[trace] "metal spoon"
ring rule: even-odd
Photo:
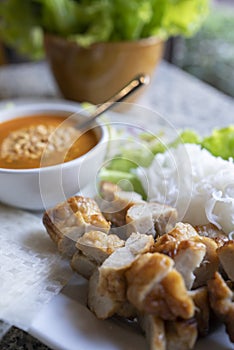
[[[116,94],[105,102],[97,106],[95,110],[88,116],[90,117],[85,116],[85,121],[78,123],[76,123],[75,128],[81,131],[83,131],[89,127],[96,119],[98,117],[108,110],[109,110],[114,107],[116,103],[121,102],[131,95],[132,94],[141,87],[145,85],[148,85],[150,81],[150,77],[148,75],[140,74],[134,78]]]

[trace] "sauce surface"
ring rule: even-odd
[[[69,122],[63,123],[66,119],[66,117],[42,114],[44,115],[36,115],[12,119],[8,121],[0,122],[0,168],[13,169],[27,169],[43,167],[58,164],[72,160],[83,155],[96,145],[98,141],[95,132],[89,129],[86,133],[80,134]]]

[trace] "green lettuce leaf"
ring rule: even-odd
[[[198,30],[208,13],[209,7],[209,2],[202,0],[168,0],[166,8],[164,18],[163,16],[162,26],[166,32],[170,33],[170,35],[177,35],[182,34],[186,36],[190,36]]]
[[[79,9],[79,5],[73,1],[63,0],[36,0],[39,5],[40,3],[40,18],[42,27],[48,32],[57,34],[63,36],[69,35],[71,33],[75,32],[78,28],[77,21],[79,17],[78,15]]]
[[[132,0],[130,1],[122,0],[6,0],[1,2],[0,11],[0,36],[6,43],[31,56],[36,57],[43,52],[43,32],[49,32],[69,39],[77,42],[83,46],[88,46],[96,42],[115,41],[126,41],[135,40],[156,35],[165,39],[172,35],[191,35],[199,28],[207,13],[208,9],[209,0]]]
[[[204,138],[202,142],[202,146],[205,148],[215,156],[219,156],[226,160],[230,158],[230,157],[234,158],[234,124],[229,126],[218,130],[214,130],[211,136]]]
[[[170,147],[176,147],[181,143],[186,143],[201,144],[201,139],[199,135],[194,131],[189,129],[185,129],[187,130],[182,131],[177,139],[170,143],[169,146]]]
[[[112,8],[110,0],[105,0],[97,1],[99,0],[87,1],[83,0],[76,4],[76,8],[77,30],[68,35],[68,39],[77,42],[80,46],[86,47],[94,43],[99,42],[105,42],[109,40],[113,31],[114,25],[112,17]]]
[[[15,0],[2,1],[0,7],[0,37],[2,41],[3,41],[11,47],[13,47],[18,51],[25,55],[29,54],[33,58],[38,59],[42,57],[43,36],[43,32],[41,26],[40,18],[37,5],[34,1],[27,0],[23,1]]]
[[[140,194],[141,194],[143,199],[146,199],[146,195],[142,185],[140,181],[136,175],[130,172],[125,172],[116,170],[112,170],[104,168],[103,168],[99,174],[100,180],[105,181],[111,182],[119,185],[125,191],[134,191]]]

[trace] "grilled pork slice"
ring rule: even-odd
[[[127,293],[127,298],[139,311],[143,312],[147,312],[151,309],[146,304],[146,298],[151,291],[158,285],[167,274],[171,271],[174,264],[173,260],[165,255],[160,254],[156,253],[152,254],[151,253],[147,253],[142,255],[133,263],[131,268],[126,272],[127,284],[128,284]]]
[[[174,256],[175,266],[176,270],[181,273],[184,279],[185,284],[187,289],[191,289],[194,283],[195,277],[194,271],[200,266],[203,260],[206,253],[206,246],[199,242],[195,242],[187,240],[180,242],[177,250],[177,254]]]
[[[178,223],[173,230],[166,234],[158,238],[154,244],[153,251],[165,254],[174,259],[175,265],[176,270],[181,273],[184,279],[187,289],[191,289],[193,285],[195,278],[194,272],[200,265],[203,260],[206,253],[206,247],[203,243],[193,241],[194,237],[198,236],[196,232],[191,225],[186,224]]]
[[[149,211],[147,203],[143,203],[145,204],[137,204],[128,209],[126,216],[127,232],[128,236],[129,235],[133,232],[138,232],[144,234],[152,235],[154,237],[156,236],[156,232],[155,230],[154,223],[151,211]]]
[[[99,189],[101,197],[105,200],[109,202],[110,202],[114,201],[115,195],[116,192],[120,192],[121,190],[121,188],[117,185],[113,183],[106,181],[102,181],[100,184]]]
[[[208,295],[208,291],[207,286],[205,286],[191,291],[189,291],[189,295],[190,295],[195,305],[195,318],[197,322],[198,331],[200,336],[205,336],[207,335],[209,330],[210,314],[209,300]]]
[[[167,346],[165,329],[165,325],[163,320],[159,317],[153,315],[145,314],[146,315],[141,315],[139,318],[139,322],[141,327],[145,333],[147,342],[148,344],[149,350],[167,350]]]
[[[118,236],[111,234],[107,235],[107,234],[101,231],[91,231],[86,233],[81,237],[77,240],[76,247],[78,249],[73,256],[71,262],[71,266],[77,273],[81,274],[85,278],[89,279],[96,268],[102,264],[106,258],[112,254],[115,250],[125,245],[125,241],[121,240]]]
[[[83,254],[82,253],[81,251],[76,251],[73,256],[70,263],[73,270],[84,277],[84,278],[89,279],[95,270],[98,266],[96,261],[94,261]]]
[[[164,234],[172,228],[175,224],[177,220],[177,211],[175,208],[162,204],[150,202],[152,203],[144,203],[136,204],[130,207],[127,212],[126,217],[126,222],[128,225],[128,233],[131,234],[131,232],[137,232],[145,234],[152,234],[153,237]]]
[[[178,223],[171,231],[157,239],[152,250],[154,251],[166,254],[173,258],[175,261],[175,268],[183,275],[187,288],[197,288],[206,285],[207,280],[213,277],[219,266],[219,262],[216,250],[218,246],[216,242],[211,238],[200,236],[194,228],[190,224]]]
[[[171,257],[172,257],[175,263],[175,267],[178,272],[180,272],[184,279],[185,284],[187,289],[191,289],[193,285],[195,278],[194,272],[201,263],[206,253],[206,248],[204,244],[198,243],[191,240],[178,241],[174,240],[165,241],[164,235],[160,241],[164,241],[160,245],[158,241],[152,250],[157,252],[166,254]]]
[[[187,320],[182,320],[168,321],[164,324],[166,324],[166,335],[167,345],[166,349],[169,350],[188,350],[193,349],[197,339],[198,335],[196,322],[194,318]]]
[[[77,240],[76,247],[86,256],[97,263],[97,265],[101,265],[105,260],[109,256],[117,249],[125,245],[125,241],[121,240],[117,235],[111,234],[107,235],[107,234],[101,231],[91,231],[86,233],[81,237]]]
[[[135,192],[130,192],[122,191],[120,187],[112,183],[106,182],[101,182],[100,186],[100,190],[101,198],[97,199],[99,205],[106,219],[112,223],[113,225],[118,227],[126,225],[126,214],[128,209],[134,204],[144,202],[142,199],[142,196]]]
[[[184,319],[188,319],[194,316],[195,307],[193,302],[191,298],[188,294],[183,278],[179,272],[174,269],[172,269],[162,281],[161,284],[163,291],[163,298],[166,302],[170,311],[175,318],[179,317]],[[161,290],[159,294],[161,295]]]
[[[217,243],[218,247],[222,246],[224,243],[228,241],[228,238],[223,231],[219,229],[213,224],[209,223],[209,224],[194,226],[195,230],[197,231],[200,236],[204,236],[210,238],[212,238]]]
[[[154,245],[153,250],[154,251],[163,253],[173,258],[177,254],[177,250],[180,243],[184,241],[190,241],[194,239],[194,237],[198,237],[198,235],[194,228],[189,224],[185,224],[180,222],[175,225],[175,226],[172,230],[165,234],[157,238]]]
[[[217,250],[218,257],[223,268],[228,277],[231,281],[234,281],[234,240],[231,240],[227,242],[221,247]]]
[[[227,333],[228,333],[231,342],[234,342],[234,294],[232,290],[228,286],[218,272],[216,272],[214,278],[208,282],[208,286],[209,298],[211,307],[216,314],[225,324]]]
[[[113,316],[115,313],[123,315],[123,308],[127,301],[126,298],[126,283],[125,272],[137,258],[139,254],[149,251],[153,243],[153,238],[150,236],[138,234],[133,234],[126,242],[124,247],[119,248],[106,259],[95,274],[91,276],[90,283],[90,288],[93,288],[93,291],[90,291],[89,300],[89,306],[98,318],[102,319]],[[132,313],[133,307],[127,311],[129,317]],[[104,312],[102,309],[102,303],[103,304]]]
[[[133,320],[137,315],[137,311],[135,307],[130,303],[126,300],[125,302],[121,304],[121,305],[118,309],[116,313],[118,316],[127,318]]]
[[[193,228],[193,226],[187,223],[178,222],[172,230],[168,232],[168,234],[171,238],[172,237],[178,241],[186,240],[191,239],[198,236],[198,235],[197,231]]]
[[[75,241],[70,238],[69,236],[65,235],[60,239],[58,240],[57,244],[58,250],[61,254],[65,256],[65,257],[72,258],[75,253],[76,253],[77,249],[75,245]]]
[[[125,272],[128,270],[139,255],[149,251],[154,242],[152,236],[144,235],[137,233],[133,233],[126,242],[124,247],[118,249],[106,259],[99,269],[100,273],[99,282],[99,287],[100,291],[104,294],[109,293],[114,299],[125,302],[126,298],[126,285]]]
[[[194,305],[192,300],[189,296],[182,277],[173,267],[174,261],[169,257],[163,254],[155,253],[147,253],[138,257],[126,273],[127,282],[128,286],[127,291],[127,298],[140,312],[153,314],[167,320],[173,320],[179,317],[186,319],[192,317],[194,314]]]
[[[198,236],[198,235],[194,228],[189,224],[179,222],[177,223],[176,223],[174,228],[167,233],[161,236],[157,237],[157,238],[154,245],[153,250],[154,251],[160,252],[168,255],[173,258],[177,250],[177,248],[180,242],[187,240],[193,239],[193,238]],[[176,247],[176,251],[174,253],[173,251]]]
[[[66,201],[49,210],[44,214],[43,221],[48,233],[53,241],[57,244],[61,253],[69,257],[71,257],[76,249],[75,248],[76,240],[86,232],[93,230],[99,230],[108,233],[110,228],[110,223],[106,221],[97,204],[93,199],[79,196],[75,196],[70,198]]]
[[[97,268],[93,273],[89,281],[88,296],[88,306],[92,312],[96,315],[97,318],[102,319],[106,319],[112,316],[121,308],[122,304],[121,302],[116,300],[106,293],[104,294],[100,293],[98,285],[99,283],[99,271]]]
[[[208,280],[213,278],[214,275],[217,270],[218,272],[219,266],[219,261],[217,253],[218,244],[213,239],[206,237],[199,237],[199,236],[194,239],[195,242],[204,244],[206,247],[206,253],[202,262],[198,268],[194,271],[196,278],[194,282],[193,287],[194,289],[206,285]]]
[[[193,348],[197,339],[197,327],[195,319],[183,320],[180,319],[172,321],[164,321],[159,317],[152,315],[140,315],[139,320],[140,324],[145,333],[149,349],[150,350],[188,350]]]

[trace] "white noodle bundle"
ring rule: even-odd
[[[203,224],[210,222],[223,229],[227,235],[234,230],[234,167],[233,160],[226,161],[219,157],[215,157],[206,150],[197,145],[191,144],[185,144],[169,150],[162,154],[157,154],[149,168],[139,168],[137,172],[150,201],[156,201],[168,204],[177,207],[181,221],[192,223],[192,225]]]

